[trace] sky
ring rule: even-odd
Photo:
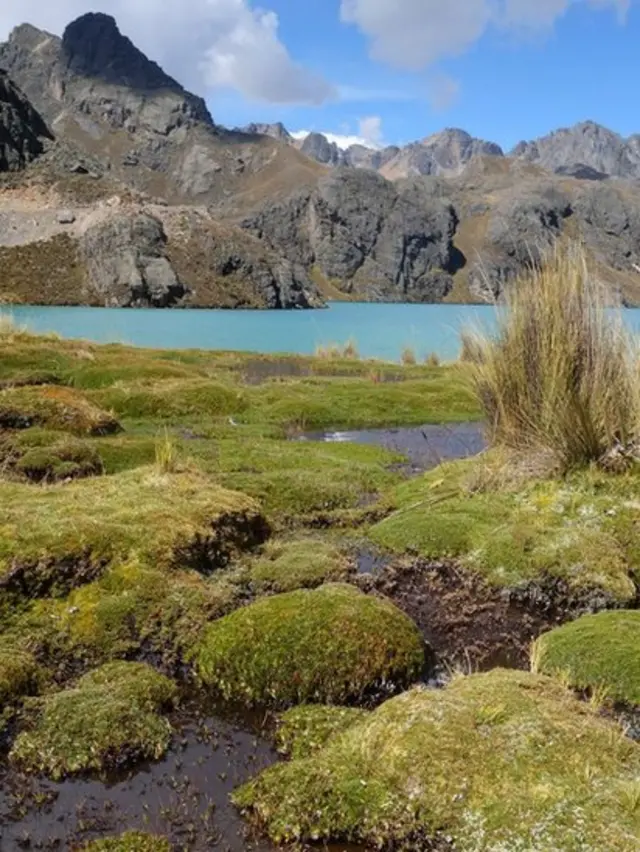
[[[637,94],[640,66],[640,0],[254,0],[11,0],[0,0],[0,41],[7,37],[13,26],[26,21],[60,35],[67,23],[88,10],[114,14],[123,33],[188,88],[205,97],[215,121],[231,128],[253,122],[283,122],[292,132],[317,131],[331,134],[340,144],[360,140],[372,146],[408,143],[447,127],[458,127],[510,149],[520,140],[535,138],[557,128],[591,118],[626,136],[640,131]]]

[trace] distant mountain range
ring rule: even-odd
[[[70,23],[61,38],[24,23],[0,47],[0,220],[0,300],[98,304],[300,308],[320,306],[328,298],[394,301],[489,301],[500,297],[516,276],[557,239],[581,239],[601,276],[627,304],[640,302],[640,136],[625,138],[590,121],[517,146],[511,153],[458,129],[448,129],[406,146],[375,149],[360,144],[344,148],[317,132],[296,140],[281,123],[228,130],[215,123],[203,100],[185,89],[133,45],[109,15],[90,13]]]
[[[581,173],[585,179],[597,179],[608,176],[636,179],[640,179],[640,134],[626,138],[592,121],[586,121],[569,128],[563,128],[532,141],[522,141],[506,154],[498,144],[474,137],[460,128],[448,128],[423,139],[404,146],[374,147],[358,144],[342,147],[322,133],[312,132],[300,138],[293,136],[282,123],[268,124],[251,124],[237,130],[244,133],[268,136],[295,147],[316,161],[329,166],[344,166],[375,169],[391,180],[416,175],[458,176],[470,161],[477,156],[508,157],[538,164],[556,173],[572,175]]]

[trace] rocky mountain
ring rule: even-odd
[[[598,273],[627,302],[640,305],[640,136],[626,140],[590,122],[519,146],[508,156],[496,145],[452,128],[405,147],[375,150],[359,144],[343,150],[318,133],[295,141],[282,124],[257,125],[230,132],[215,124],[203,100],[185,90],[131,43],[108,15],[88,14],[71,23],[61,38],[23,24],[0,47],[0,100],[0,274],[0,300],[71,304],[304,308],[320,306],[326,297],[386,301],[490,301],[499,297],[523,269],[537,262],[543,250],[558,240],[582,240]]]
[[[562,128],[538,139],[528,142],[521,142],[512,150],[511,155],[542,166],[547,169],[561,173],[579,168],[590,169],[597,173],[615,177],[640,179],[640,135],[634,135],[626,139],[610,130],[592,121],[587,121],[568,128]]]
[[[480,156],[503,156],[503,151],[498,145],[473,137],[461,129],[446,129],[423,140],[404,147],[379,170],[388,179],[394,179],[417,175],[458,176],[473,158]]]
[[[275,170],[286,189],[315,179],[319,167],[292,147],[280,145],[275,139],[226,131],[215,125],[203,100],[187,91],[142,54],[118,28],[116,21],[108,15],[89,13],[70,24],[61,38],[26,24],[16,28],[0,49],[0,64],[24,92],[55,133],[88,154],[98,157],[113,175],[140,190],[178,204],[196,199],[201,203],[220,200],[228,194],[252,190],[263,173],[272,190],[276,190]]]
[[[9,78],[6,72],[0,70],[0,172],[20,170],[43,153],[46,142],[52,139],[52,135],[44,121],[25,96]]]

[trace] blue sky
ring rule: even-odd
[[[535,138],[556,128],[591,118],[625,135],[640,131],[640,116],[637,109],[637,88],[640,77],[640,4],[632,5],[623,24],[612,5],[597,9],[585,2],[575,2],[547,30],[519,33],[490,29],[458,56],[445,57],[437,64],[409,71],[369,58],[369,41],[356,27],[340,23],[338,0],[270,0],[269,5],[280,17],[280,36],[294,58],[338,86],[338,97],[317,106],[305,106],[257,103],[238,96],[238,92],[216,92],[208,97],[211,109],[217,121],[232,126],[254,121],[283,121],[287,127],[357,134],[360,118],[380,116],[383,139],[388,143],[399,144],[421,138],[446,126],[462,127],[474,135],[496,141],[508,150],[521,139]],[[436,105],[430,101],[434,83],[453,82],[451,103]]]
[[[215,120],[227,126],[283,121],[289,129],[361,135],[379,142],[400,144],[421,138],[444,127],[460,127],[509,149],[518,142],[590,118],[626,135],[640,131],[636,84],[640,77],[640,0],[161,0],[23,0],[1,0],[0,5],[0,40],[8,35],[13,26],[26,21],[60,35],[73,18],[89,10],[114,14],[123,32],[184,85],[206,97]]]

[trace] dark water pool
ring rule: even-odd
[[[402,465],[409,473],[418,473],[431,469],[448,460],[464,458],[478,454],[486,447],[482,423],[461,423],[459,424],[433,425],[400,428],[326,432],[309,432],[297,437],[298,440],[332,442],[347,442],[377,445],[406,457],[409,465]]]

